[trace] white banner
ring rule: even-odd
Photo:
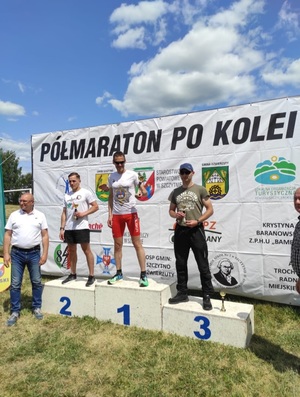
[[[148,195],[139,201],[138,208],[141,224],[143,244],[146,252],[148,277],[158,279],[176,279],[175,263],[173,249],[173,220],[168,213],[170,192],[181,183],[178,172],[180,163],[190,162],[195,169],[194,182],[205,186],[210,193],[214,208],[214,214],[205,224],[213,282],[216,289],[227,289],[229,293],[300,306],[300,297],[295,291],[296,275],[289,265],[290,247],[297,216],[293,206],[293,193],[299,185],[300,153],[300,96],[207,111],[66,131],[32,135],[34,192],[36,207],[45,213],[49,224],[50,244],[49,260],[43,268],[44,273],[61,276],[67,273],[68,264],[66,246],[58,237],[64,192],[67,188],[68,174],[73,171],[81,175],[81,186],[89,189],[97,195],[100,210],[89,217],[91,236],[91,245],[95,258],[95,277],[109,276],[115,273],[115,267],[111,229],[107,227],[107,181],[109,174],[113,171],[112,154],[119,149],[126,154],[126,168],[136,170],[146,183]],[[139,267],[129,234],[124,237],[123,272],[125,276],[139,276]],[[200,288],[200,278],[192,252],[189,259],[189,288]],[[230,260],[233,285],[223,285],[218,276],[219,269],[225,259]],[[89,275],[84,256],[78,246],[78,275]]]

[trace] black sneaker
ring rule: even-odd
[[[169,304],[175,304],[183,302],[188,302],[189,300],[188,295],[183,293],[177,293],[175,297],[171,298],[168,300]]]
[[[87,287],[91,286],[95,281],[95,277],[93,276],[89,276],[87,281],[85,285]]]
[[[76,274],[69,274],[67,278],[62,281],[62,284],[64,284],[74,280],[76,280],[77,276]]]
[[[213,307],[212,306],[211,302],[210,297],[209,295],[205,295],[203,298],[203,309],[209,311],[210,309],[211,311]]]

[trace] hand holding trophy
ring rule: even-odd
[[[182,218],[182,222],[185,223],[186,221],[186,216],[185,218],[186,210],[186,206],[184,203],[181,207],[181,210],[180,210],[183,214],[184,212],[184,217]]]
[[[76,221],[78,218],[76,214],[77,213],[77,209],[79,204],[73,203],[74,211],[74,215],[73,216]]]

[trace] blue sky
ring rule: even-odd
[[[14,150],[19,158],[24,173],[31,171],[31,156],[30,141],[33,134],[86,127],[222,107],[300,94],[300,0],[164,0],[142,1],[91,0],[0,0],[0,145],[5,150]]]

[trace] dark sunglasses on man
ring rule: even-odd
[[[184,169],[182,169],[179,171],[180,175],[188,175],[192,172],[191,171]]]

